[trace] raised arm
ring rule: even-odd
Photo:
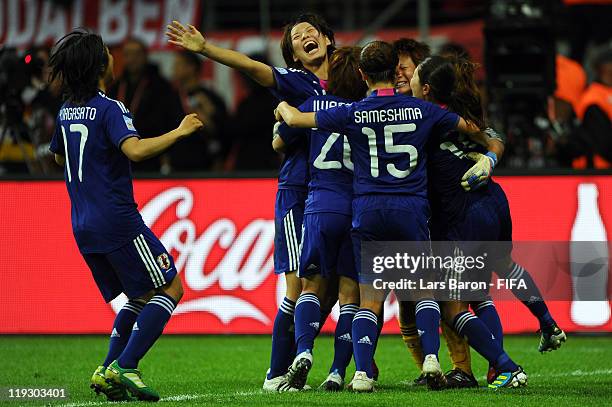
[[[140,139],[136,137],[128,137],[121,145],[121,151],[132,161],[139,162],[155,156],[163,152],[179,140],[191,134],[203,126],[203,124],[198,118],[196,114],[190,114],[185,117],[177,128],[167,133],[157,137],[151,138]]]
[[[238,70],[244,73],[261,85],[265,87],[275,87],[275,81],[272,67],[261,62],[252,59],[246,55],[236,51],[216,46],[207,41],[203,35],[192,25],[183,26],[179,21],[173,21],[167,28],[166,34],[168,38],[168,42],[190,51],[199,53],[215,61],[227,66]]]
[[[296,108],[283,101],[279,104],[275,110],[275,116],[278,121],[285,121],[289,127],[308,128],[313,128],[317,127],[316,124],[315,112],[309,112],[305,113],[300,111]]]

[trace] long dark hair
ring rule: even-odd
[[[335,50],[330,59],[328,71],[328,91],[333,95],[354,101],[362,100],[365,96],[368,89],[366,84],[362,79],[358,69],[361,48],[354,46],[344,46]]]
[[[329,39],[331,44],[327,48],[327,55],[330,56],[335,49],[335,38],[334,33],[323,17],[314,13],[305,13],[299,15],[283,27],[283,35],[281,41],[281,49],[284,61],[288,67],[302,69],[304,68],[300,61],[294,61],[294,53],[291,38],[291,31],[294,26],[301,23],[308,23],[314,27],[320,34],[324,35]]]
[[[480,93],[477,86],[474,75],[478,65],[468,60],[461,58],[447,58],[440,56],[433,56],[426,59],[419,65],[418,73],[421,86],[429,84],[431,95],[435,102],[446,104],[449,109],[483,129],[485,125]]]
[[[75,104],[83,104],[96,94],[99,80],[106,70],[109,61],[106,47],[100,36],[83,29],[77,29],[60,39],[53,49],[49,61],[51,72],[49,81],[51,82],[56,78],[60,79],[63,92],[67,100]]]

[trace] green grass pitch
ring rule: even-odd
[[[538,336],[505,337],[505,348],[515,360],[523,365],[529,376],[528,388],[493,392],[487,388],[434,392],[408,386],[417,372],[399,336],[383,336],[375,356],[381,371],[377,392],[370,394],[354,394],[347,392],[332,394],[315,391],[287,394],[269,394],[260,390],[269,359],[270,337],[263,336],[163,336],[141,363],[144,379],[160,392],[163,406],[207,405],[220,404],[231,406],[374,406],[509,406],[595,406],[612,405],[612,337],[589,337],[571,336],[559,351],[541,355],[537,351]],[[3,365],[0,371],[0,387],[66,387],[69,393],[69,400],[40,402],[0,401],[0,405],[12,406],[49,404],[75,407],[105,405],[103,396],[95,397],[88,387],[90,375],[105,355],[107,338],[99,336],[0,336],[0,344]],[[326,336],[317,339],[314,364],[308,383],[316,388],[326,376],[332,356],[333,338]],[[487,363],[472,351],[474,369],[482,386]],[[446,350],[440,352],[444,368],[450,367]],[[348,375],[352,377],[354,366],[350,366]]]

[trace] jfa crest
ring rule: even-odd
[[[170,263],[168,255],[165,253],[161,253],[157,258],[157,262],[161,269],[166,270],[168,270],[170,267]]]

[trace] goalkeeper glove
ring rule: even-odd
[[[475,190],[485,185],[490,177],[497,162],[497,157],[495,153],[489,152],[485,155],[475,152],[471,152],[466,155],[469,158],[477,162],[463,175],[461,184],[465,191]]]

